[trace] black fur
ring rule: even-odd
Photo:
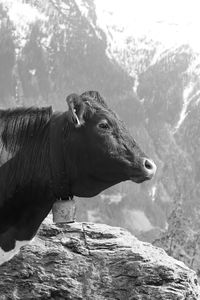
[[[16,240],[30,240],[35,234],[39,226],[50,210],[56,198],[67,199],[72,196],[87,197],[92,197],[115,184],[130,179],[138,183],[148,180],[152,177],[153,173],[144,168],[144,160],[146,156],[131,136],[124,125],[104,101],[98,92],[91,91],[82,94],[80,99],[84,102],[81,118],[85,119],[81,126],[76,126],[71,115],[78,112],[72,111],[52,114],[51,108],[22,108],[11,110],[0,111],[0,247],[7,251],[13,249]],[[101,129],[99,126],[105,119],[108,125],[108,130]]]
[[[42,108],[44,109],[32,108],[27,109],[21,108],[19,109],[0,111],[1,133],[1,141],[2,147],[1,152],[7,152],[9,160],[0,167],[0,246],[7,251],[13,248],[13,243],[17,240],[28,240],[32,238],[41,222],[51,208],[53,200],[49,188],[50,177],[49,136],[49,122],[52,115],[52,108]]]

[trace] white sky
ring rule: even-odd
[[[99,22],[103,27],[107,25],[117,24],[126,28],[126,33],[134,36],[147,35],[157,40],[161,41],[168,46],[169,46],[179,43],[188,43],[197,50],[200,51],[200,0],[124,0],[95,0],[98,12]]]

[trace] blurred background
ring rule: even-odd
[[[200,122],[200,46],[199,31],[200,25],[198,1],[158,0],[44,0],[0,0],[0,108],[22,106],[45,106],[52,105],[55,110],[66,110],[65,97],[71,92],[81,93],[88,90],[97,90],[126,123],[135,139],[148,155],[154,159],[158,167],[157,174],[153,180],[139,185],[129,182],[117,185],[98,196],[90,199],[77,199],[77,220],[104,223],[114,226],[120,226],[127,229],[139,238],[164,248],[169,254],[183,261],[200,274]]]

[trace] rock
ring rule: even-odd
[[[0,266],[0,300],[17,300],[21,299],[26,300],[49,299],[61,300],[65,299],[82,300],[102,300],[106,299],[113,300],[124,300],[128,299],[133,300],[160,300],[165,299],[167,300],[200,299],[200,292],[195,272],[186,267],[183,263],[176,260],[170,257],[161,249],[154,247],[148,243],[141,242],[124,229],[109,226],[101,224],[83,223],[67,224],[58,225],[48,224],[43,224],[33,242],[29,245],[22,247],[20,253],[11,260]]]

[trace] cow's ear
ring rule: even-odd
[[[67,96],[66,101],[68,105],[69,109],[70,117],[71,122],[73,122],[75,126],[75,127],[79,127],[84,124],[84,120],[83,117],[85,109],[85,105],[82,99],[79,95],[75,94],[69,94],[71,95]]]

